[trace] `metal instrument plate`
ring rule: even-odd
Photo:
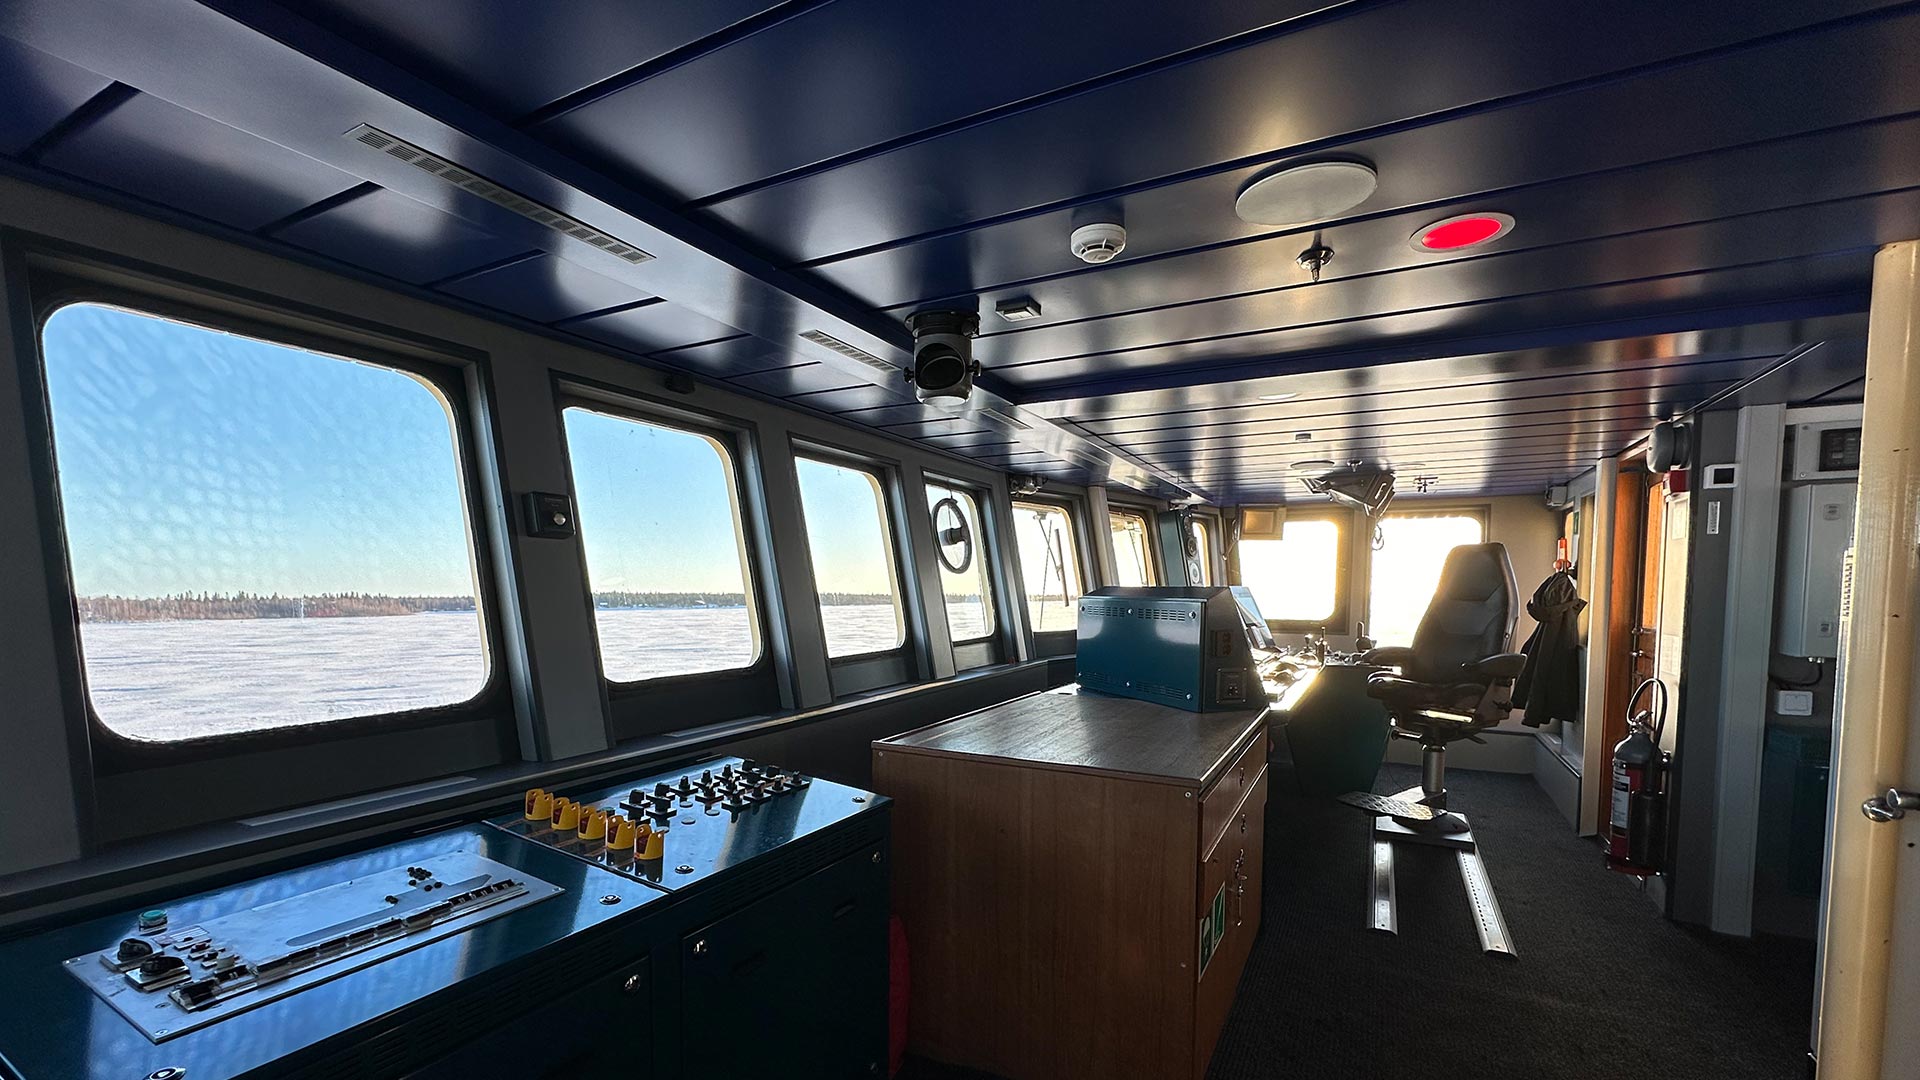
[[[186,978],[142,979],[138,968],[118,961],[115,949],[85,954],[63,961],[66,969],[154,1042],[172,1038],[457,933],[485,921],[559,894],[564,889],[475,853],[458,851],[396,866],[241,911],[150,934],[130,934],[153,947],[155,956],[175,956],[185,961]],[[203,985],[209,996],[199,1001],[182,987]]]
[[[609,851],[604,841],[583,841],[572,831],[552,829],[546,821],[528,821],[519,813],[491,819],[492,826],[587,861],[599,867],[671,892],[826,829],[843,820],[886,804],[886,798],[869,792],[730,757],[701,762],[690,770],[657,774],[640,781],[584,796],[578,802],[665,829],[662,858],[651,860],[636,858],[630,853]],[[756,788],[756,801],[702,796],[697,779],[703,772],[716,777],[745,769],[758,779],[735,789]],[[655,803],[648,797],[660,782],[671,787],[671,815],[659,816],[646,812]],[[786,777],[784,782],[769,786],[767,777]],[[684,779],[689,793],[677,791]]]

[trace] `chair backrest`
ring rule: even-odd
[[[1462,681],[1459,665],[1509,651],[1518,608],[1517,588],[1508,555],[1502,543],[1455,546],[1446,557],[1435,594],[1417,628],[1412,643],[1412,659],[1405,669],[1405,677],[1422,682],[1444,683]]]

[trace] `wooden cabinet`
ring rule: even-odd
[[[912,1047],[930,1058],[1022,1080],[1080,1077],[1202,1077],[1223,1024],[1259,923],[1267,746],[1261,711],[1196,714],[1140,701],[1058,691],[1033,695],[873,744],[875,788],[894,798],[894,901],[909,938],[912,969]]]

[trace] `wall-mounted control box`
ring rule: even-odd
[[[1790,477],[1794,480],[1837,480],[1858,477],[1862,424],[1857,420],[1797,424],[1792,427],[1792,451]]]
[[[1775,712],[1781,716],[1809,716],[1813,715],[1815,701],[1813,692],[1809,690],[1778,690],[1776,694]]]
[[[1776,651],[1787,656],[1831,658],[1837,656],[1842,560],[1852,541],[1857,488],[1851,483],[1827,483],[1793,487],[1786,489],[1784,539],[1781,557]]]

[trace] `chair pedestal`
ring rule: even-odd
[[[1392,795],[1387,802],[1426,809],[1427,814],[1389,814],[1375,817],[1372,830],[1372,870],[1369,883],[1368,917],[1370,929],[1397,934],[1397,904],[1394,867],[1394,846],[1400,842],[1454,849],[1483,952],[1512,957],[1517,955],[1467,818],[1445,810],[1444,745],[1424,745],[1422,785]]]

